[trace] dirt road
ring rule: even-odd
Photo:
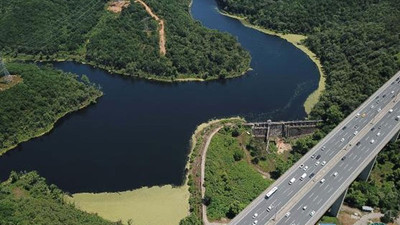
[[[164,20],[160,19],[145,2],[141,0],[135,0],[135,2],[137,2],[141,4],[145,9],[149,15],[155,19],[159,24],[159,41],[160,55],[165,56],[166,52],[166,46],[165,48],[166,43],[165,26]]]

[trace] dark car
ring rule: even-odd
[[[317,161],[320,157],[321,159],[321,155],[319,155],[316,157]]]
[[[313,176],[316,174],[312,173],[309,175],[309,178],[315,177]]]
[[[346,159],[346,156],[345,156],[341,159],[342,161]]]
[[[355,145],[358,146],[360,145],[360,142],[359,142]]]
[[[375,129],[375,127],[371,128],[371,131],[374,131]]]

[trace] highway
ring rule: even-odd
[[[258,224],[313,224],[313,221],[318,220],[332,204],[346,189],[362,170],[375,156],[399,129],[400,123],[395,120],[396,116],[400,115],[400,107],[399,103],[400,97],[400,72],[399,72],[387,82],[358,108],[344,120],[282,176],[229,223],[233,225],[254,224],[256,220]],[[267,199],[264,195],[274,187],[278,187],[277,191]],[[306,177],[300,181],[300,177],[306,172]],[[288,182],[293,178],[297,180],[291,184]],[[320,179],[325,179],[325,183],[320,183]],[[311,211],[315,211],[315,215],[310,216]],[[284,215],[290,211],[289,217]],[[308,208],[303,210],[304,205]],[[337,172],[336,176],[332,175]]]

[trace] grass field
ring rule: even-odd
[[[280,33],[258,26],[249,23],[245,18],[234,15],[224,12],[219,12],[223,15],[239,20],[244,26],[255,29],[266,34],[271,35],[277,36],[282,38],[293,44],[293,45],[301,50],[314,62],[317,67],[319,71],[320,77],[318,88],[311,94],[308,97],[304,104],[304,107],[307,114],[309,114],[314,106],[319,100],[319,98],[325,89],[325,79],[326,81],[325,75],[323,71],[321,62],[313,52],[301,43],[301,42],[307,38],[306,36],[297,34],[286,34]]]
[[[179,187],[173,187],[170,185],[160,187],[142,188],[140,189],[129,191],[113,193],[100,193],[96,194],[86,193],[82,193],[74,194],[73,197],[66,197],[67,201],[72,202],[80,209],[87,212],[96,213],[103,218],[113,221],[117,221],[121,220],[124,224],[128,224],[128,222],[135,225],[178,225],[180,220],[188,215],[189,209],[188,197],[189,198],[188,186],[186,185]]]
[[[268,179],[264,179],[244,158],[244,151],[238,142],[239,133],[243,133],[245,129],[240,129],[237,134],[234,128],[230,128],[226,126],[213,137],[206,156],[205,179],[205,183],[206,189],[205,198],[208,202],[207,211],[207,215],[210,220],[218,220],[225,217],[232,218],[273,182]]]

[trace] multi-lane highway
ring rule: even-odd
[[[312,224],[319,219],[332,204],[346,189],[382,148],[400,128],[400,122],[396,120],[400,113],[400,71],[350,115],[273,184],[230,222],[231,225],[270,224]],[[268,198],[264,195],[277,186],[277,191]],[[289,180],[295,180],[292,184]],[[303,175],[304,179],[300,179]]]

